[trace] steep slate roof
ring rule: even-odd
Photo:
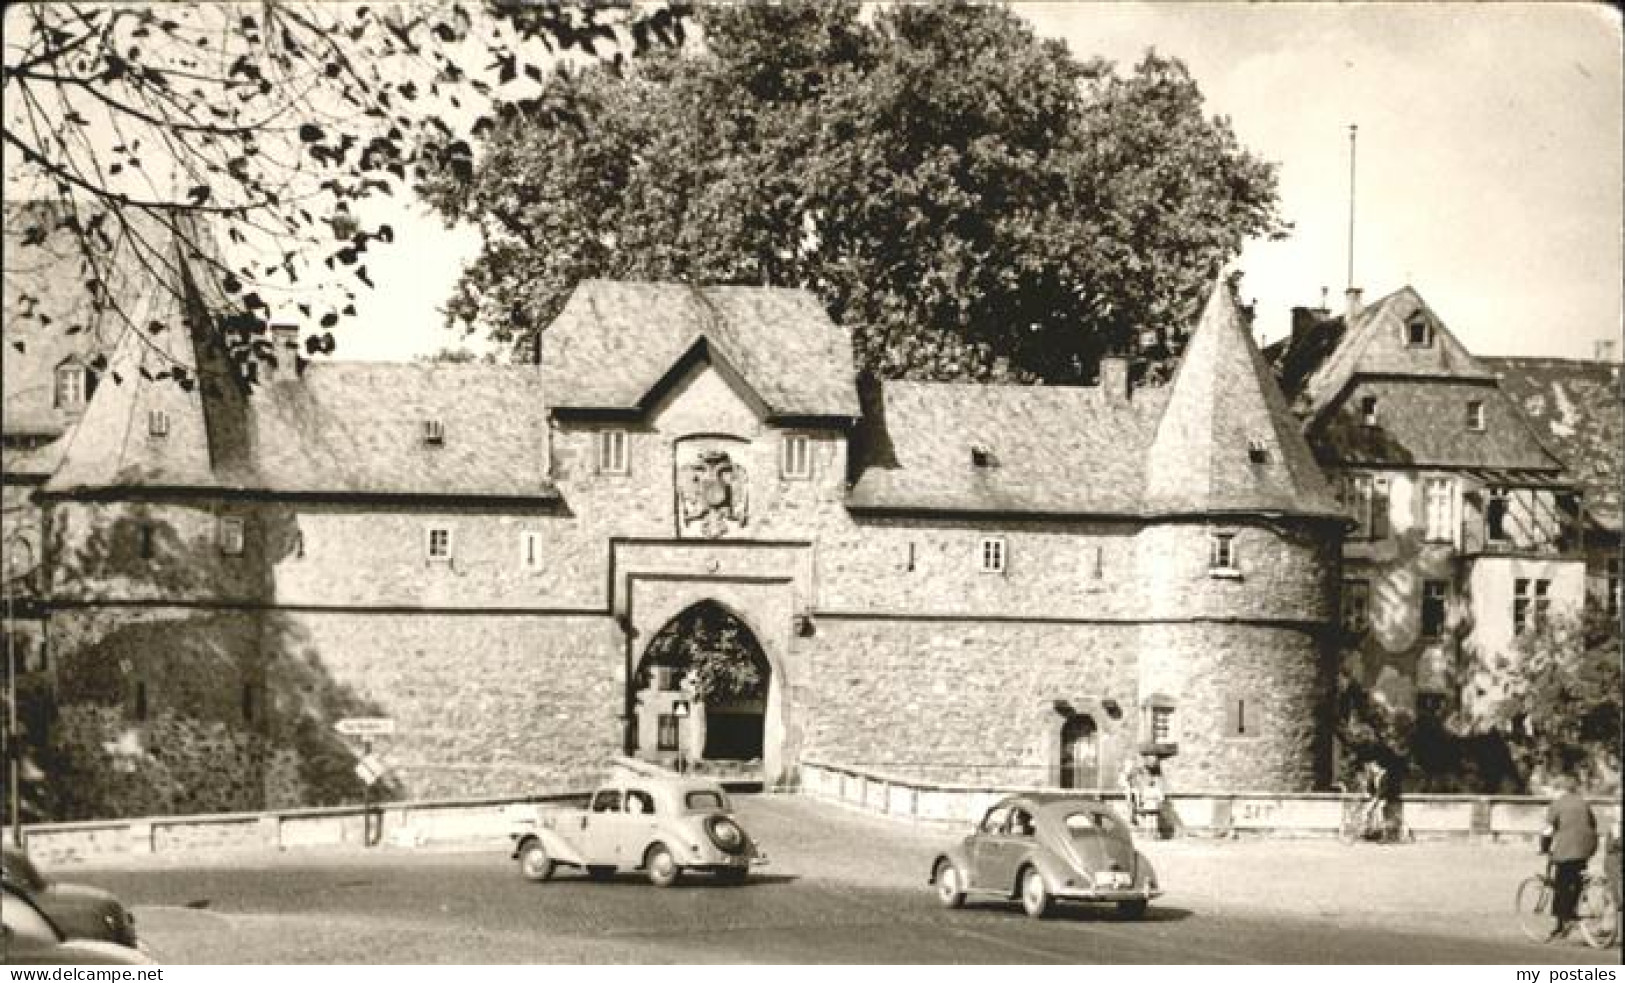
[[[586,280],[577,287],[558,318],[542,334],[542,383],[553,407],[568,410],[631,410],[646,407],[670,369],[703,340],[763,402],[771,417],[858,417],[859,411],[850,338],[845,330],[834,324],[813,294],[797,289]]]
[[[1279,514],[1342,516],[1226,287],[1215,290],[1170,387],[1137,390],[1130,399],[1092,388],[889,382],[882,385],[858,435],[864,458],[847,504],[855,510],[994,512],[1030,515]],[[1268,464],[1249,463],[1249,439],[1262,439],[1271,454]],[[991,454],[991,465],[977,466],[971,452],[979,446]]]
[[[1587,514],[1605,528],[1618,532],[1621,525],[1621,482],[1625,472],[1625,407],[1622,403],[1620,365],[1596,361],[1547,358],[1481,358],[1499,378],[1501,388],[1533,426],[1535,437],[1565,465],[1585,496]]]
[[[1141,511],[1144,452],[1166,399],[1166,390],[1140,390],[1130,399],[1108,398],[1099,388],[977,385],[953,383],[885,382],[858,439],[871,449],[847,501],[854,510],[906,510],[1051,514],[1132,514]],[[992,453],[991,466],[975,466],[971,452],[980,446]]]
[[[1147,456],[1146,509],[1155,512],[1200,513],[1256,512],[1338,516],[1342,514],[1239,310],[1229,286],[1217,282],[1170,385],[1171,393]],[[1267,455],[1264,463],[1253,463],[1249,455],[1256,444]]]
[[[69,441],[62,465],[44,487],[48,494],[71,494],[126,489],[234,490],[317,495],[351,494],[553,498],[557,493],[547,476],[547,416],[534,366],[316,362],[298,377],[268,382],[249,391],[238,382],[213,331],[198,328],[160,333],[127,332],[111,358],[106,378]],[[199,383],[189,391],[157,374],[175,363],[192,367]],[[445,439],[439,446],[424,442],[423,422],[441,420]],[[161,411],[169,417],[168,433],[158,438],[149,432],[150,414]]]

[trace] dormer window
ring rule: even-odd
[[[1424,317],[1416,316],[1406,323],[1406,342],[1408,347],[1426,348],[1431,346],[1433,338],[1431,325]]]
[[[425,444],[438,446],[444,444],[444,428],[442,420],[430,418],[422,421],[422,430],[423,440]]]
[[[1469,431],[1481,432],[1486,429],[1485,420],[1484,405],[1482,401],[1475,400],[1467,402],[1466,411],[1466,424]]]
[[[624,475],[629,473],[629,461],[627,433],[624,429],[601,430],[598,434],[598,469],[601,474]]]
[[[1367,427],[1376,427],[1378,422],[1378,399],[1374,396],[1366,396],[1361,399],[1361,413],[1363,425]]]
[[[1250,464],[1270,464],[1271,456],[1267,442],[1261,438],[1255,437],[1248,442],[1248,455]]]
[[[148,415],[149,423],[149,435],[153,437],[164,437],[169,433],[170,423],[169,415],[164,410],[151,410]]]
[[[973,466],[980,468],[984,468],[996,466],[997,462],[992,450],[987,445],[977,444],[971,447],[971,458]]]
[[[87,399],[86,372],[83,366],[71,363],[60,366],[56,371],[55,406],[60,409],[74,411],[82,409]]]
[[[782,476],[788,479],[805,479],[811,477],[811,442],[806,434],[788,434],[783,437],[781,466]]]

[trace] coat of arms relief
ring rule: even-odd
[[[749,490],[747,470],[735,460],[729,450],[713,445],[678,450],[677,483],[679,535],[687,537],[721,538],[743,527],[748,521]]]

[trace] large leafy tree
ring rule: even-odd
[[[1200,89],[1179,61],[1150,54],[1125,75],[1101,60],[1079,61],[1004,8],[953,4],[889,6],[866,20],[853,3],[703,8],[704,42],[627,65],[593,68],[560,78],[541,98],[499,105],[474,161],[441,168],[421,188],[448,219],[478,221],[485,243],[450,304],[454,319],[527,350],[581,278],[599,276],[810,287],[854,333],[860,364],[885,376],[987,379],[1006,361],[1016,376],[1060,382],[1086,380],[1103,351],[1136,351],[1155,369],[1167,365],[1211,277],[1251,236],[1280,234],[1273,168],[1241,148],[1225,120],[1205,115]]]
[[[1616,789],[1619,775],[1622,717],[1621,633],[1618,621],[1600,611],[1590,608],[1583,614],[1564,611],[1520,636],[1510,656],[1495,661],[1490,675],[1503,695],[1494,708],[1494,719],[1520,738],[1515,746],[1529,774],[1581,773],[1593,783],[1612,782]]]
[[[332,350],[331,329],[356,312],[357,290],[370,285],[368,251],[394,238],[388,223],[368,216],[367,200],[403,191],[424,162],[454,170],[471,155],[469,131],[484,100],[540,83],[553,60],[611,58],[680,41],[686,11],[681,3],[596,15],[593,5],[495,0],[449,3],[412,0],[374,4],[260,0],[254,3],[15,3],[5,9],[3,138],[7,198],[48,202],[52,206],[8,214],[8,247],[69,249],[88,301],[86,322],[56,325],[66,331],[168,328],[131,303],[123,282],[137,277],[156,290],[183,291],[175,265],[183,257],[208,296],[224,298],[219,315],[234,318],[239,357],[263,348],[264,321],[275,310],[294,309],[315,332],[310,349]],[[25,296],[13,316],[36,316]]]

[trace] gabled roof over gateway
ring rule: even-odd
[[[585,280],[575,289],[560,315],[543,333],[541,348],[541,383],[554,410],[627,412],[647,408],[675,365],[701,344],[722,359],[765,406],[771,418],[856,418],[860,414],[850,339],[846,331],[833,323],[817,298],[803,289]]]
[[[858,510],[994,512],[1041,515],[1285,514],[1334,517],[1342,515],[1245,324],[1227,286],[1217,285],[1170,387],[1126,394],[1095,388],[884,383],[864,422],[862,467],[848,504]]]

